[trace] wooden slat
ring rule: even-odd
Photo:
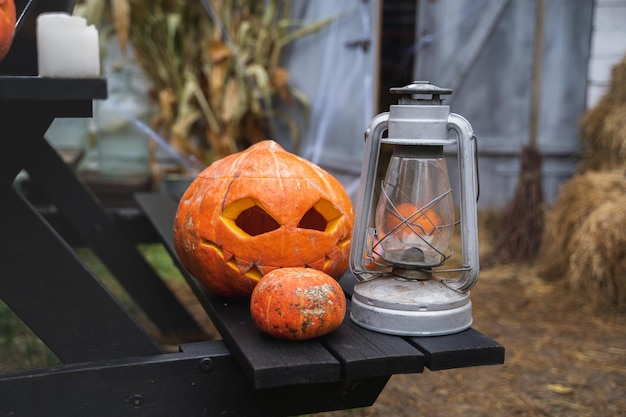
[[[504,364],[505,350],[502,345],[473,329],[469,329],[462,332],[450,335],[427,337],[417,337],[407,339],[425,353],[426,361],[426,366],[432,371],[475,366]]]
[[[205,290],[197,280],[188,274],[184,274],[190,286],[213,321],[228,347],[241,364],[245,373],[251,380],[255,388],[267,388],[297,384],[330,382],[339,380],[341,375],[341,366],[338,360],[318,341],[293,342],[275,339],[264,334],[255,327],[249,313],[249,302],[245,299],[227,299],[218,297]],[[137,195],[138,204],[154,224],[166,247],[183,272],[185,271],[176,255],[173,242],[172,227],[177,205],[169,196],[145,193]]]
[[[343,324],[333,332],[324,337],[323,341],[327,348],[343,363],[343,376],[348,379],[406,373],[419,373],[423,371],[425,359],[422,353],[412,345],[400,337],[373,332],[356,325],[349,317],[349,310]]]
[[[453,61],[450,65],[445,67],[441,78],[440,85],[450,88],[454,91],[462,84],[471,68],[484,48],[489,36],[492,34],[509,2],[509,0],[500,0],[496,3],[492,2],[487,5],[482,13],[480,18],[482,21],[475,25],[475,29],[465,41],[464,47],[459,49],[458,53],[452,57]]]
[[[53,78],[33,76],[0,76],[0,101],[35,101],[39,102],[44,101],[66,101],[103,99],[107,97],[107,83],[105,78],[85,78],[81,79],[69,78]]]
[[[405,337],[407,341],[424,353],[425,357],[425,366],[431,370],[439,370],[474,366],[503,364],[505,351],[503,346],[473,329],[469,329],[463,332],[451,335],[427,337]],[[352,295],[354,285],[358,282],[352,274],[348,274],[339,281],[347,295]]]
[[[341,364],[323,346],[318,340],[298,341],[299,342],[275,339],[263,333],[255,327],[249,312],[249,299],[236,299],[232,300],[217,297],[207,291],[203,290],[204,296],[201,300],[212,319],[215,325],[234,355],[240,362],[255,388],[266,388],[298,384],[320,383],[338,381],[341,374]]]

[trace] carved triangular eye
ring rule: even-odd
[[[258,206],[253,206],[241,212],[235,222],[238,227],[251,236],[255,236],[275,230],[279,228],[280,224],[275,221],[265,210]]]
[[[299,228],[315,230],[325,232],[329,232],[334,228],[338,221],[342,216],[341,212],[330,202],[328,200],[320,199],[315,205],[304,214],[298,225]]]
[[[311,207],[303,216],[298,225],[298,228],[309,229],[321,231],[325,230],[327,226],[327,222],[323,215],[318,212],[315,207]]]
[[[251,198],[243,198],[232,203],[223,211],[222,216],[231,229],[236,233],[238,228],[240,233],[242,232],[250,236],[255,236],[270,232],[280,228],[280,224],[269,214]]]

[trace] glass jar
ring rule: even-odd
[[[109,94],[107,99],[96,103],[95,115],[94,119],[96,131],[97,148],[99,160],[99,168],[101,175],[108,177],[131,177],[146,176],[150,174],[149,149],[149,136],[134,123],[138,121],[145,124],[149,124],[152,109],[146,93],[135,86],[133,80],[133,69],[124,67],[113,71],[108,77]]]

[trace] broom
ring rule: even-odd
[[[530,117],[529,124],[529,143],[520,152],[520,171],[517,186],[512,200],[505,210],[498,236],[494,246],[499,251],[496,256],[500,262],[530,262],[536,257],[541,240],[543,225],[543,199],[541,170],[542,162],[542,157],[538,150],[538,123],[541,88],[541,79],[544,9],[544,0],[538,0],[536,18],[536,31],[535,36]]]

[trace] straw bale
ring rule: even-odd
[[[592,212],[573,232],[570,244],[569,270],[566,276],[566,285],[576,299],[596,308],[616,308],[618,312],[624,312],[626,304],[626,194],[611,200],[605,201]]]
[[[609,93],[612,98],[616,103],[620,103],[622,104],[626,103],[626,54],[620,63],[617,64],[612,68],[611,77],[609,88]]]
[[[617,104],[609,100],[603,100],[583,116],[581,126],[583,141],[582,147],[583,149],[581,161],[579,168],[579,172],[611,170],[626,167],[626,103]]]
[[[605,94],[594,107],[585,113],[581,119],[580,127],[581,131],[583,152],[578,172],[609,170],[626,167],[626,55],[623,60],[613,67],[610,85]]]
[[[626,195],[626,177],[623,170],[616,170],[608,172],[590,172],[576,175],[562,185],[559,193],[552,207],[546,214],[545,222],[537,264],[539,276],[547,280],[558,280],[564,278],[566,271],[570,269],[570,257],[572,250],[572,238],[574,234],[581,226],[584,220],[590,216],[596,209],[606,202],[614,201]]]

